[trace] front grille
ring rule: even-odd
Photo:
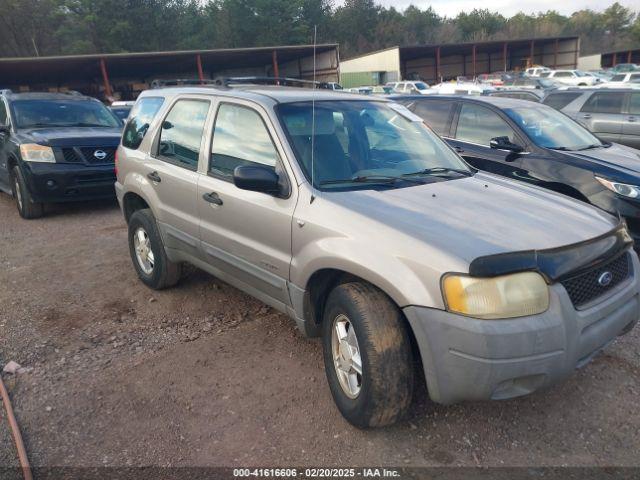
[[[78,155],[75,149],[71,148],[63,148],[62,151],[63,157],[65,162],[70,163],[81,163],[83,162],[82,158]]]
[[[108,148],[104,147],[89,147],[85,148],[81,148],[80,150],[85,159],[87,163],[92,164],[113,164],[114,162],[116,149],[112,147]],[[100,154],[104,154],[104,158],[99,158],[96,154],[103,156]]]
[[[628,278],[632,272],[632,267],[629,254],[626,252],[616,258],[579,274],[561,281],[569,296],[574,306],[578,308],[587,304],[595,300],[614,288]],[[607,272],[611,273],[611,278],[608,284],[602,285],[598,280]]]

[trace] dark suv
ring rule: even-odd
[[[121,135],[121,122],[98,100],[75,93],[14,93],[4,89],[0,93],[0,190],[14,196],[20,215],[27,220],[43,216],[45,203],[79,201],[115,197],[113,185],[115,181],[114,166],[115,154]]]
[[[439,134],[469,163],[476,168],[553,190],[594,205],[614,215],[624,217],[634,238],[636,248],[640,247],[640,151],[621,145],[602,141],[569,117],[546,105],[522,100],[492,97],[396,96],[395,100],[405,105],[420,117]]]

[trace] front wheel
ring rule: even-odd
[[[167,256],[164,247],[155,219],[150,209],[142,209],[133,213],[129,221],[128,230],[130,254],[138,276],[146,285],[154,289],[162,289],[175,285],[179,280],[181,272],[181,265],[170,261]]]
[[[326,374],[333,398],[342,415],[352,424],[361,428],[390,425],[406,414],[411,403],[414,382],[413,359],[407,325],[399,309],[383,292],[367,283],[354,282],[339,285],[330,294],[327,301],[323,321],[323,349]]]
[[[42,203],[34,201],[28,188],[26,182],[22,173],[18,166],[15,166],[12,171],[13,187],[13,194],[15,198],[18,211],[21,217],[25,219],[35,219],[43,216],[44,212],[44,207]]]

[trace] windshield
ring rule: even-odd
[[[126,106],[128,107],[112,107],[111,110],[118,118],[124,122],[125,121],[126,121],[132,108],[133,107]]]
[[[12,103],[13,116],[18,128],[52,127],[98,127],[117,128],[121,127],[119,120],[100,102],[88,100],[17,100]]]
[[[416,89],[420,90],[424,90],[428,89],[428,87],[425,83],[421,82],[415,82],[414,84],[416,88]]]
[[[404,107],[396,104],[371,101],[315,101],[315,122],[312,118],[312,102],[303,102],[280,104],[277,109],[295,154],[308,180],[312,181],[312,148],[314,153],[313,160],[313,185],[322,190],[369,188],[382,186],[395,188],[465,176],[473,173],[460,157],[455,153],[417,117]]]
[[[537,108],[525,107],[505,108],[504,112],[515,122],[516,122],[536,145],[546,148],[564,150],[579,150],[603,146],[602,142],[587,130],[565,115],[550,107],[541,106]]]

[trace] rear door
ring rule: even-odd
[[[624,122],[622,128],[622,134],[620,138],[620,143],[640,150],[640,92],[636,93],[629,93],[626,111],[624,115]]]
[[[595,92],[585,103],[577,114],[576,120],[604,141],[613,142],[619,142],[622,134],[622,126],[624,122],[622,112],[626,94],[624,92],[606,91]]]
[[[276,307],[289,304],[287,284],[291,259],[291,233],[293,213],[297,199],[297,191],[286,168],[284,151],[269,117],[262,108],[252,103],[238,99],[226,99],[218,104],[208,155],[206,175],[202,175],[198,186],[197,205],[200,221],[200,238],[206,261],[212,266],[228,274],[251,293]],[[233,170],[240,165],[259,165],[274,169],[288,191],[289,195],[279,196],[238,189],[233,182]]]
[[[204,149],[204,128],[211,105],[210,99],[188,96],[179,98],[173,102],[163,120],[153,146],[151,155],[147,156],[142,173],[145,179],[152,184],[156,195],[157,219],[167,247],[181,250],[196,256],[199,254],[199,221],[198,217],[197,188],[199,174],[197,173],[199,158]]]
[[[516,132],[506,119],[496,111],[488,107],[474,103],[461,102],[458,114],[452,129],[452,137],[448,141],[460,155],[469,163],[476,168],[504,176],[522,180],[527,180],[526,172],[520,171],[521,154],[499,149],[490,148],[490,140],[495,137],[507,136],[512,143],[525,147],[526,143]]]

